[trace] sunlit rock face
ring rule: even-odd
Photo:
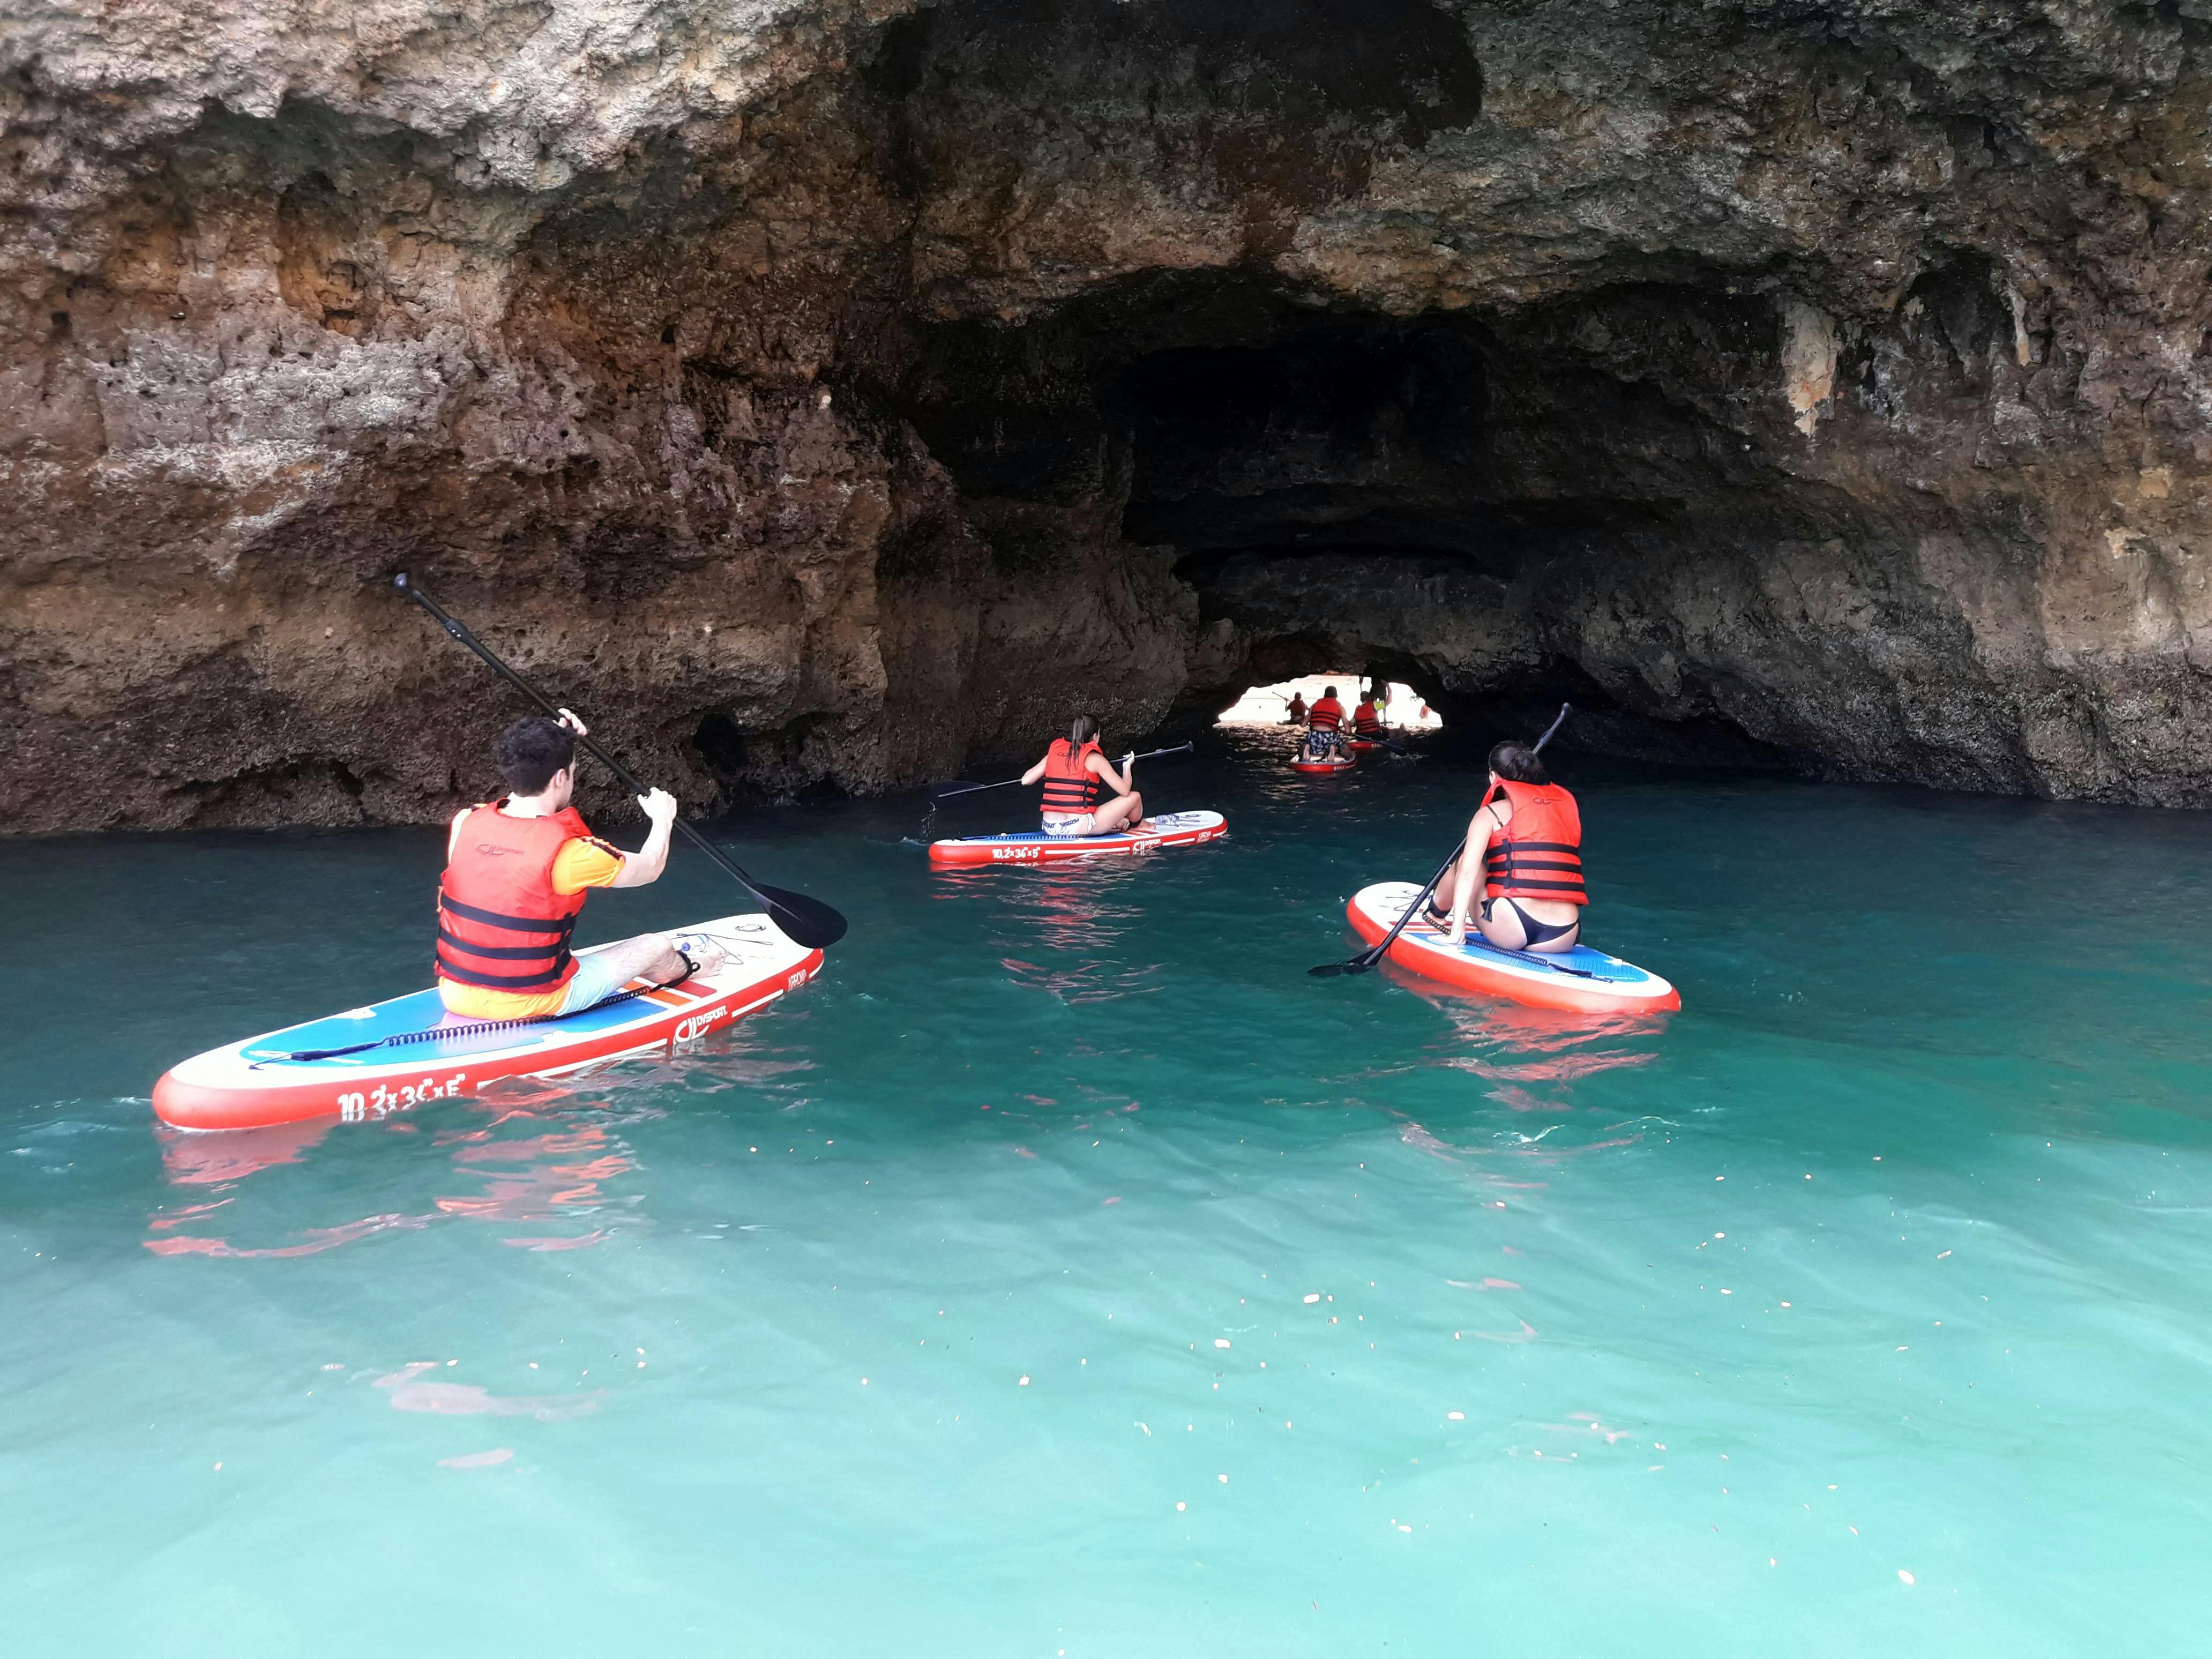
[[[251,1],[215,15],[61,0],[0,33],[0,671],[13,708],[0,757],[0,819],[9,829],[428,819],[485,790],[484,742],[519,707],[389,587],[404,569],[690,800],[893,787],[1031,748],[1079,709],[1130,732],[1261,677],[1372,663],[1461,713],[1506,714],[1571,695],[1582,741],[1626,750],[2030,793],[2191,805],[2212,799],[2203,501],[2208,477],[2207,26],[2182,7],[1430,4],[1425,0],[1112,0],[387,6],[306,12]]]

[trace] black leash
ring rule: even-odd
[[[1319,965],[1309,969],[1310,975],[1317,977],[1360,975],[1370,971],[1380,961],[1414,915],[1425,908],[1428,899],[1443,874],[1460,856],[1467,845],[1463,837],[1380,942],[1370,950],[1347,961]],[[1531,753],[1538,753],[1562,726],[1571,712],[1571,704],[1563,704],[1559,714],[1533,746]],[[1486,806],[1497,789],[1494,784],[1485,794],[1477,811]],[[1582,970],[1560,969],[1574,974]]]
[[[277,1061],[308,1062],[368,1052],[380,1048],[487,1033],[553,1023],[617,1005],[666,987],[653,985],[623,991],[605,998],[584,1009],[564,1012],[428,1028],[361,1043],[333,1048],[259,1054],[250,1062],[252,1066]]]
[[[756,882],[725,853],[679,817],[672,826],[762,902],[778,927],[796,943],[808,949],[823,948],[843,938],[849,924],[835,908],[808,896]],[[477,639],[467,627],[447,613],[403,573],[393,579],[396,588],[423,608],[453,640],[464,646],[552,717],[558,718],[559,709]],[[640,796],[648,793],[646,787],[623,767],[601,744],[586,735],[578,740],[629,789]]]

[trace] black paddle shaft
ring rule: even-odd
[[[720,848],[679,817],[672,826],[763,902],[778,927],[796,943],[807,949],[824,949],[843,937],[849,924],[835,908],[807,896],[757,883]],[[449,635],[550,716],[558,719],[561,710],[475,637],[468,627],[448,614],[402,573],[394,578],[395,587],[419,605]],[[592,738],[579,733],[579,742],[632,793],[644,796],[648,789]]]
[[[933,793],[933,799],[949,799],[957,795],[1022,784],[1024,778],[1018,777],[991,783],[959,783]],[[1189,751],[1194,749],[1194,741],[1132,756],[1127,763]]]
[[[1443,874],[1460,856],[1466,845],[1464,837],[1405,909],[1395,925],[1375,947],[1348,961],[1319,965],[1309,970],[1311,976],[1322,977],[1363,974],[1372,969],[1383,957],[1410,920],[1425,904]],[[1562,726],[1571,712],[1571,705],[1563,703],[1559,715],[1532,747],[1532,753],[1539,752]],[[1482,805],[1487,805],[1493,789],[1486,793]]]

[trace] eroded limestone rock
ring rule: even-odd
[[[1844,775],[2172,805],[2212,801],[2204,498],[2211,475],[2205,24],[2183,11],[2008,0],[1959,9],[1386,0],[764,0],[739,3],[137,8],[59,0],[0,27],[0,672],[14,709],[0,760],[0,819],[9,829],[428,819],[483,788],[482,744],[514,708],[387,589],[407,568],[688,798],[896,786],[1033,744],[1079,706],[1131,728],[1253,673],[1365,653],[1476,708],[1565,684],[1607,706],[1622,746],[1743,750]]]

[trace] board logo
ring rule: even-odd
[[[455,1073],[442,1081],[428,1075],[410,1085],[380,1084],[367,1092],[347,1091],[337,1095],[338,1114],[343,1121],[380,1121],[394,1113],[438,1099],[453,1097],[467,1092],[465,1073]]]
[[[727,1012],[726,1008],[718,1007],[707,1012],[688,1018],[675,1028],[673,1038],[678,1043],[693,1042],[703,1036],[714,1024],[725,1018]]]

